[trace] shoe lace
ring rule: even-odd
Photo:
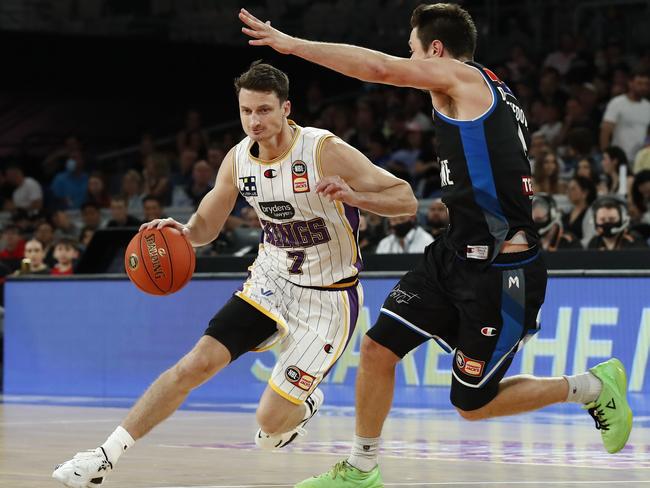
[[[604,410],[602,409],[600,404],[592,404],[586,407],[588,412],[594,420],[596,429],[600,430],[609,431],[609,424],[607,421]]]
[[[343,479],[343,473],[348,470],[347,469],[347,463],[345,460],[339,462],[335,464],[331,471],[331,475],[332,479],[336,479],[336,478],[339,474]]]

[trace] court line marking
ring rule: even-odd
[[[532,485],[536,484],[545,485],[579,485],[588,484],[596,486],[601,486],[604,484],[624,484],[639,483],[650,484],[650,480],[581,480],[559,481],[535,481],[528,480],[524,481],[458,481],[436,482],[400,482],[396,483],[384,482],[384,486],[456,486],[479,485]],[[253,485],[212,485],[194,486],[190,485],[176,486],[160,486],[151,488],[293,488],[295,484],[255,484]]]
[[[650,469],[650,466],[626,466],[614,467],[583,464],[543,463],[527,462],[507,461],[495,459],[489,460],[470,460],[475,462],[522,466],[576,468],[614,471],[631,470],[645,470]],[[415,461],[463,462],[467,463],[467,459],[458,458],[432,457],[423,457],[393,454],[389,454],[379,453],[382,458],[414,460]],[[282,453],[275,452],[275,454],[288,455],[294,455],[299,454],[304,455],[345,456],[345,453],[327,452],[301,451],[296,450]],[[187,445],[178,445],[158,444],[158,447],[177,449],[231,450],[231,449],[219,447],[198,447]],[[196,487],[153,487],[156,488],[227,488],[229,487],[211,486],[200,486]],[[245,448],[236,450],[239,452],[258,452],[257,448]],[[650,480],[643,480],[644,483],[650,483]],[[630,465],[636,460],[630,459]],[[270,485],[253,485],[263,487]]]

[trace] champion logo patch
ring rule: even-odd
[[[277,175],[277,171],[274,169],[268,169],[263,172],[265,178],[270,178],[268,179],[275,178]]]
[[[481,330],[482,335],[483,335],[487,337],[491,337],[496,336],[497,331],[495,328],[491,327],[483,327]]]

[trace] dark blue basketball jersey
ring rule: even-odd
[[[531,202],[533,191],[530,165],[526,154],[529,137],[526,118],[522,108],[510,89],[490,70],[475,62],[466,62],[479,71],[492,91],[492,104],[484,114],[471,121],[456,120],[442,114],[434,109],[434,126],[441,169],[442,199],[449,211],[450,225],[445,242],[463,258],[491,262],[499,252],[504,242],[520,231],[524,231],[531,245],[537,244],[539,238],[533,226]]]

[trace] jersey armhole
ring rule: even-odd
[[[238,180],[237,165],[237,161],[238,145],[233,152],[232,155],[232,171],[233,183],[235,187],[239,190]]]
[[[324,175],[323,176],[321,157],[322,149],[325,141],[331,138],[338,137],[333,134],[326,134],[317,142],[314,155],[314,159],[317,172],[318,176],[318,180],[322,179]]]

